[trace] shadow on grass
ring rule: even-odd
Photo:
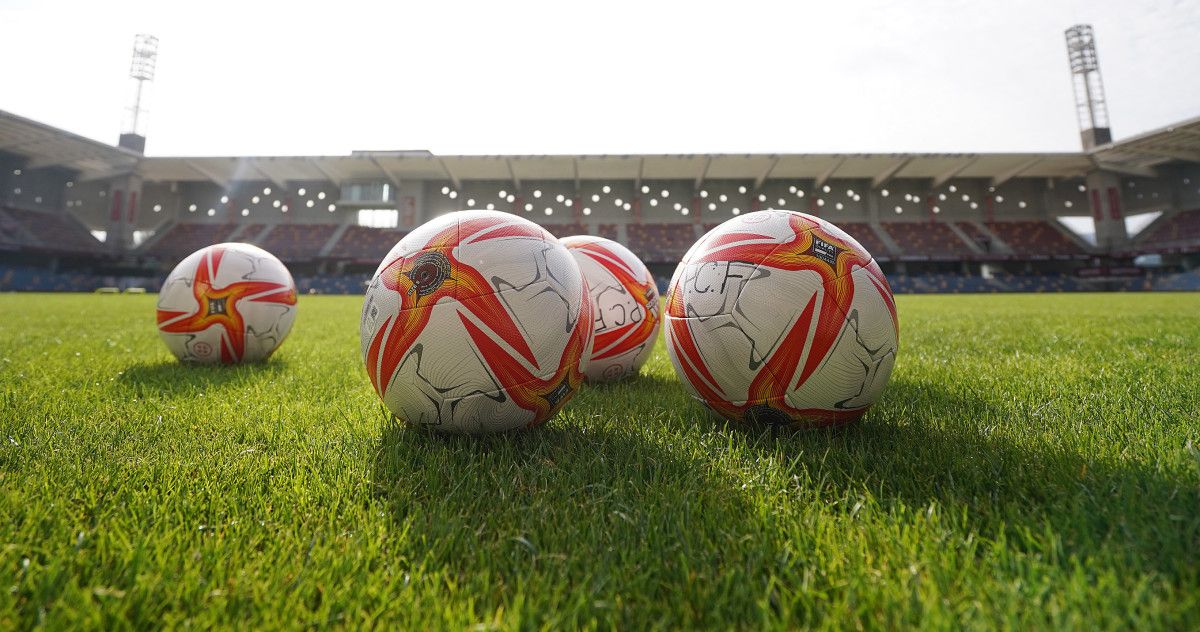
[[[287,363],[279,359],[269,359],[262,362],[227,365],[217,364],[208,365],[198,364],[185,364],[174,360],[155,363],[137,363],[125,369],[117,380],[139,399],[150,396],[175,395],[199,391],[207,391],[242,386],[254,381],[283,374],[287,369]]]
[[[383,428],[373,470],[374,493],[388,506],[411,546],[429,567],[453,573],[461,589],[472,585],[488,608],[505,603],[515,586],[560,598],[604,599],[603,595],[618,595],[647,575],[655,586],[687,585],[698,577],[710,577],[715,591],[726,576],[722,564],[736,557],[749,567],[771,564],[771,546],[748,546],[744,537],[755,529],[744,499],[694,453],[667,448],[648,440],[637,428],[616,427],[603,419],[563,428],[560,419],[536,430],[485,437],[444,436],[392,421]],[[629,594],[629,602],[651,604],[666,601],[666,595]]]
[[[1052,442],[1053,435],[1071,430],[1045,427],[1031,429],[1028,421],[1021,422],[1027,438],[1019,441],[1000,427],[1013,423],[1009,413],[1000,411],[984,401],[949,392],[936,385],[892,381],[885,396],[865,421],[840,428],[773,433],[770,429],[729,424],[725,428],[757,450],[789,457],[813,479],[829,486],[828,495],[841,497],[848,490],[871,492],[885,509],[896,499],[916,510],[936,503],[943,514],[965,515],[966,527],[991,538],[1004,536],[1012,547],[1053,551],[1045,540],[1051,533],[1061,539],[1061,552],[1086,556],[1103,552],[1130,570],[1159,572],[1169,577],[1196,576],[1195,547],[1200,538],[1200,484],[1186,473],[1173,475],[1150,464],[1137,464],[1090,457]]]

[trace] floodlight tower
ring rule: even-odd
[[[144,154],[146,138],[144,132],[145,106],[148,96],[146,83],[154,80],[158,50],[158,38],[151,35],[139,34],[135,36],[129,75],[135,84],[131,104],[128,108],[118,145],[139,154]],[[126,173],[114,176],[108,182],[111,207],[106,243],[114,253],[126,253],[135,247],[134,235],[139,226],[138,216],[142,189],[142,180],[135,168]]]
[[[1082,145],[1085,152],[1113,142],[1096,49],[1094,30],[1091,25],[1079,24],[1066,29],[1065,34],[1069,64],[1073,82],[1076,110]],[[1124,221],[1120,176],[1097,168],[1086,175],[1086,185],[1094,222],[1097,247],[1106,252],[1119,251],[1129,241]]]
[[[1108,144],[1112,141],[1102,79],[1098,63],[1094,32],[1091,25],[1079,24],[1065,30],[1068,57],[1073,83],[1077,117],[1083,146],[1086,151],[1098,145]]]
[[[148,97],[145,83],[154,81],[158,50],[158,38],[152,35],[138,34],[135,38],[129,76],[136,84],[132,104],[128,109],[129,117],[120,138],[120,146],[142,153],[145,147],[145,135],[142,128],[144,124],[144,101]]]

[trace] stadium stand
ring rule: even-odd
[[[665,223],[654,224],[631,224],[626,227],[628,236],[628,247],[647,263],[678,262],[696,240],[693,224]]]
[[[99,279],[88,274],[66,274],[53,272],[36,266],[4,265],[0,267],[0,291],[6,291],[81,292],[91,291],[100,286]]]
[[[974,251],[955,233],[945,224],[938,222],[893,222],[881,224],[900,248],[902,255],[913,257],[946,258],[959,258],[973,255]]]
[[[1183,211],[1162,219],[1154,224],[1139,237],[1137,241],[1142,244],[1152,244],[1170,247],[1200,245],[1200,208],[1195,210]]]
[[[370,280],[370,274],[343,274],[341,275],[324,275],[300,277],[296,279],[298,291],[303,294],[362,294],[365,290],[365,286]]]
[[[556,237],[559,238],[575,235],[586,234],[592,233],[587,227],[581,224],[541,224],[541,226]]]
[[[1078,255],[1086,252],[1078,244],[1066,236],[1058,229],[1045,221],[1004,221],[1002,222],[987,222],[986,226],[1002,241],[1010,247],[1016,255],[1030,256]]]
[[[258,244],[261,236],[268,228],[268,224],[251,224],[243,227],[240,231],[236,230],[230,234],[229,239],[240,242]]]
[[[8,215],[4,209],[0,207],[0,247],[14,248],[28,242],[19,223]]]
[[[1200,291],[1200,270],[1194,270],[1190,271],[1166,275],[1155,283],[1154,289],[1162,291]]]
[[[619,230],[617,224],[598,224],[596,234],[599,236],[616,241],[619,241]]]
[[[837,225],[851,236],[863,246],[873,257],[886,257],[890,252],[886,245],[882,242],[868,223],[844,222]]]
[[[266,236],[259,245],[283,261],[303,261],[315,259],[339,227],[335,224],[281,224],[275,226]]]
[[[328,257],[332,259],[347,260],[379,261],[388,253],[394,245],[408,233],[403,231],[373,228],[362,226],[350,226],[343,233],[330,251]]]
[[[168,262],[181,260],[193,252],[206,246],[227,241],[237,225],[229,224],[199,223],[182,222],[174,225],[147,246],[143,254],[159,258]]]
[[[12,207],[4,209],[9,228],[2,231],[7,235],[19,238],[22,233],[28,237],[26,243],[54,252],[84,253],[88,254],[102,252],[102,245],[84,227],[69,214],[64,212],[49,212],[31,211]]]
[[[993,252],[993,247],[992,238],[988,235],[974,222],[955,222],[955,227],[957,228],[978,246],[985,254]]]

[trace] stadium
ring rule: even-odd
[[[130,76],[139,88],[118,142],[112,145],[0,109],[0,512],[8,518],[0,529],[0,628],[212,628],[629,629],[1194,629],[1200,625],[1200,454],[1196,447],[1200,396],[1200,116],[1118,138],[1111,131],[1091,26],[1066,29],[1067,59],[1076,99],[1081,149],[1061,152],[450,155],[424,150],[362,150],[343,155],[147,155],[141,90],[156,78],[157,38],[137,36]],[[894,294],[900,341],[890,382],[860,421],[801,430],[715,419],[681,383],[684,373],[660,335],[639,374],[612,383],[556,384],[545,427],[482,437],[445,436],[402,422],[377,381],[365,329],[375,283],[396,243],[459,210],[494,210],[531,220],[554,237],[598,236],[623,244],[646,265],[664,298],[688,250],[727,220],[770,209],[798,210],[836,225],[870,252]],[[155,301],[173,269],[202,248],[229,242],[252,244],[279,258],[295,280],[296,329],[265,362],[200,367],[176,361],[154,330]]]
[[[0,290],[92,291],[102,287],[141,287],[152,290],[169,267],[200,246],[234,240],[261,245],[287,262],[305,292],[357,295],[386,251],[408,231],[434,216],[460,208],[496,209],[530,217],[557,236],[596,234],[628,244],[653,270],[663,286],[686,249],[708,229],[736,214],[767,208],[797,209],[835,221],[877,256],[897,293],[1200,290],[1195,258],[1200,246],[1200,118],[1067,154],[862,155],[438,156],[426,151],[358,152],[348,156],[246,157],[145,157],[126,147],[107,146],[6,113],[0,122],[0,181],[5,271]],[[1076,233],[1061,219],[1091,219],[1094,229]]]

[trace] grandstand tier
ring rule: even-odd
[[[1016,255],[1037,257],[1046,256],[1078,255],[1085,252],[1082,246],[1065,235],[1063,231],[1057,228],[1047,221],[1006,221],[1002,222],[986,222],[987,228],[1009,247]]]
[[[387,254],[407,233],[403,231],[373,228],[361,226],[352,226],[347,227],[330,251],[328,257],[335,260],[350,260],[368,263],[381,261]]]
[[[306,261],[315,259],[322,255],[325,248],[338,229],[338,224],[277,224],[262,237],[259,245],[283,261]]]
[[[237,227],[232,224],[198,223],[181,222],[174,225],[146,245],[142,250],[143,254],[161,259],[165,262],[178,262],[193,252],[206,246],[227,241]]]
[[[97,254],[103,252],[103,246],[76,218],[66,213],[34,211],[9,207],[0,209],[0,243],[37,248],[50,252],[89,254]]]
[[[928,258],[955,259],[974,256],[976,253],[967,243],[946,224],[939,222],[891,222],[881,224],[895,243],[903,256]]]
[[[699,236],[693,224],[669,223],[655,223],[653,224],[630,224],[626,228],[628,242],[626,245],[646,263],[666,263],[679,261]]]
[[[1194,209],[1180,212],[1164,217],[1150,226],[1143,234],[1139,236],[1137,242],[1142,249],[1158,247],[1175,248],[1200,248],[1200,209]]]

